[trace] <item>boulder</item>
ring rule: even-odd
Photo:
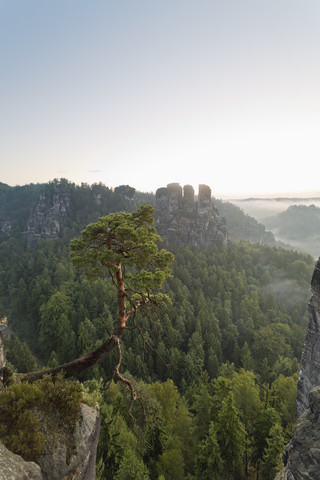
[[[77,424],[73,440],[48,433],[48,437],[46,442],[46,446],[51,445],[48,452],[35,459],[37,463],[25,461],[22,457],[11,452],[0,442],[0,480],[96,480],[95,470],[96,454],[99,437],[100,427],[100,413],[98,408],[89,407],[87,404],[81,404],[81,419]]]
[[[28,462],[24,460],[21,456],[15,454],[10,451],[0,442],[0,480],[43,480],[44,478],[42,475],[41,468],[36,463],[32,462]]]
[[[81,404],[81,419],[76,428],[74,440],[74,445],[70,445],[65,442],[55,442],[53,451],[47,454],[40,456],[36,461],[41,468],[44,480],[95,480],[95,470],[96,452],[99,438],[100,426],[100,420],[99,409],[87,406],[89,405]]]

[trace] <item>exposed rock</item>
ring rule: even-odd
[[[37,462],[41,468],[44,480],[95,480],[95,470],[96,452],[99,438],[100,426],[100,418],[99,411],[95,408],[90,407],[82,403],[81,408],[81,415],[82,419],[76,428],[74,448],[72,448],[64,442],[58,442],[52,453],[40,456]]]
[[[36,463],[32,462],[28,462],[24,460],[21,456],[14,454],[10,451],[0,442],[0,480],[43,480],[43,478],[40,467]]]
[[[5,353],[3,336],[1,330],[0,331],[0,389],[3,383],[3,368],[5,367],[6,363]]]
[[[0,222],[0,228],[1,232],[5,234],[6,236],[10,236],[11,234],[12,226],[12,222],[10,221],[2,221],[4,222]]]
[[[292,440],[286,448],[283,457],[283,462],[285,466],[285,470],[277,475],[276,480],[319,480],[320,476],[320,385],[309,392],[308,399],[309,406],[299,419],[294,430]]]
[[[316,264],[311,283],[312,295],[308,306],[309,310],[309,323],[304,345],[304,349],[301,359],[301,366],[298,383],[297,402],[297,419],[309,406],[308,395],[309,391],[320,384],[320,260],[319,258]]]
[[[205,185],[199,185],[199,192],[198,199],[195,199],[193,186],[187,185],[183,188],[177,183],[171,183],[165,188],[159,188],[156,192],[155,217],[157,231],[162,238],[165,244],[173,244],[202,245],[206,246],[227,242],[228,237],[226,224],[224,219],[220,217],[216,208],[213,203],[211,195],[211,188]]]
[[[41,192],[38,203],[32,212],[28,220],[25,233],[27,237],[28,244],[35,244],[39,238],[49,239],[56,239],[63,236],[65,224],[67,216],[67,212],[70,202],[70,197],[69,193],[61,189],[55,184],[52,196],[46,195],[45,191]]]
[[[124,199],[125,203],[126,211],[131,212],[132,212],[136,209],[136,205],[134,197],[135,193],[135,188],[131,187],[128,185],[122,185],[115,188],[115,193],[118,194]]]
[[[226,201],[215,199],[215,203],[221,216],[225,217],[230,240],[237,240],[235,241],[244,240],[253,244],[259,243],[260,244],[275,245],[276,241],[273,233],[266,230],[265,226],[249,215],[245,214],[243,210],[234,204]]]
[[[301,360],[301,368],[298,382],[297,403],[297,421],[291,441],[286,448],[283,457],[283,462],[286,468],[276,476],[276,480],[319,480],[320,476],[320,258],[316,264],[311,282],[312,294],[309,304],[309,323],[305,341],[304,348]]]
[[[100,417],[98,409],[81,404],[81,420],[77,424],[73,442],[68,441],[64,438],[57,437],[53,434],[47,433],[48,436],[47,441],[52,442],[52,452],[41,455],[36,459],[36,463],[32,462],[28,462],[18,455],[11,453],[0,441],[0,480],[96,480],[95,470],[96,454],[100,430]]]

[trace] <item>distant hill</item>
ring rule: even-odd
[[[268,217],[264,221],[267,227],[271,229],[275,234],[276,237],[287,243],[289,243],[298,249],[309,253],[315,257],[320,256],[320,208],[312,204],[313,205],[292,205],[285,211],[273,216]]]
[[[91,185],[84,183],[77,185],[62,178],[46,183],[12,187],[0,182],[0,241],[13,237],[26,242],[30,245],[34,244],[40,239],[62,239],[66,242],[77,235],[89,223],[95,221],[100,217],[116,211],[131,211],[145,202],[156,206],[157,202],[155,194],[136,191],[134,187],[123,185],[112,189],[100,183]],[[294,199],[248,199],[234,203],[230,201],[223,201],[212,197],[212,208],[216,210],[221,222],[224,217],[229,239],[235,241],[244,240],[253,244],[257,243],[297,249],[318,257],[320,253],[320,208],[316,205],[289,205]],[[290,208],[282,212],[278,209],[285,209],[288,204]],[[182,218],[187,213],[183,209]],[[178,221],[182,221],[176,211]],[[269,214],[274,211],[278,213],[274,215]]]
[[[144,203],[149,203],[156,206],[156,196],[151,193],[137,192],[134,187],[124,185],[111,189],[100,183],[91,185],[84,183],[77,185],[62,178],[43,184],[33,184],[11,187],[0,182],[0,241],[12,237],[26,241],[29,245],[33,245],[40,239],[63,239],[68,241],[75,236],[89,223],[95,221],[100,217],[116,211],[130,211]],[[213,199],[208,208],[216,212],[217,232],[226,229],[220,222],[219,218],[224,217],[226,220],[229,237],[234,240],[245,240],[251,243],[262,243],[274,245],[275,241],[271,233],[265,231],[265,227],[253,218],[247,215],[239,208],[232,204]],[[170,221],[168,212],[163,211],[160,224]],[[182,216],[186,214],[184,204],[179,206],[179,201],[175,207],[183,209]],[[192,204],[193,208],[197,203],[196,196]],[[187,215],[189,224],[192,218]],[[176,215],[179,220],[179,212],[177,211]]]
[[[275,238],[272,232],[266,230],[265,226],[254,218],[245,213],[240,207],[232,203],[216,199],[215,203],[220,215],[225,217],[230,238],[236,240],[244,240],[252,243],[256,243],[272,245],[276,244]]]
[[[9,237],[26,239],[28,243],[32,244],[41,238],[47,239],[70,238],[76,235],[90,222],[95,221],[101,216],[106,215],[113,211],[123,210],[129,207],[129,201],[126,197],[125,192],[113,190],[101,184],[90,185],[86,184],[76,185],[63,178],[43,184],[33,184],[12,187],[2,184],[0,186],[0,240]]]

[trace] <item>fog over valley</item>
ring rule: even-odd
[[[314,258],[318,258],[320,254],[320,196],[306,197],[293,196],[292,198],[283,197],[271,198],[252,198],[230,199],[229,201],[243,210],[247,214],[263,224],[266,228],[272,232],[277,240],[289,245],[294,249],[311,254]]]

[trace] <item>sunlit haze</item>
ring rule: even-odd
[[[45,2],[41,0],[0,0],[1,82],[0,136],[1,182],[13,185],[43,182],[62,177],[77,183],[101,182],[110,187],[127,184],[143,191],[152,191],[171,182],[193,185],[196,190],[199,183],[209,184],[215,196],[230,197],[239,195],[320,194],[318,169],[320,153],[319,131],[320,123],[320,2],[316,0],[223,1],[209,0],[118,1],[76,0]]]

